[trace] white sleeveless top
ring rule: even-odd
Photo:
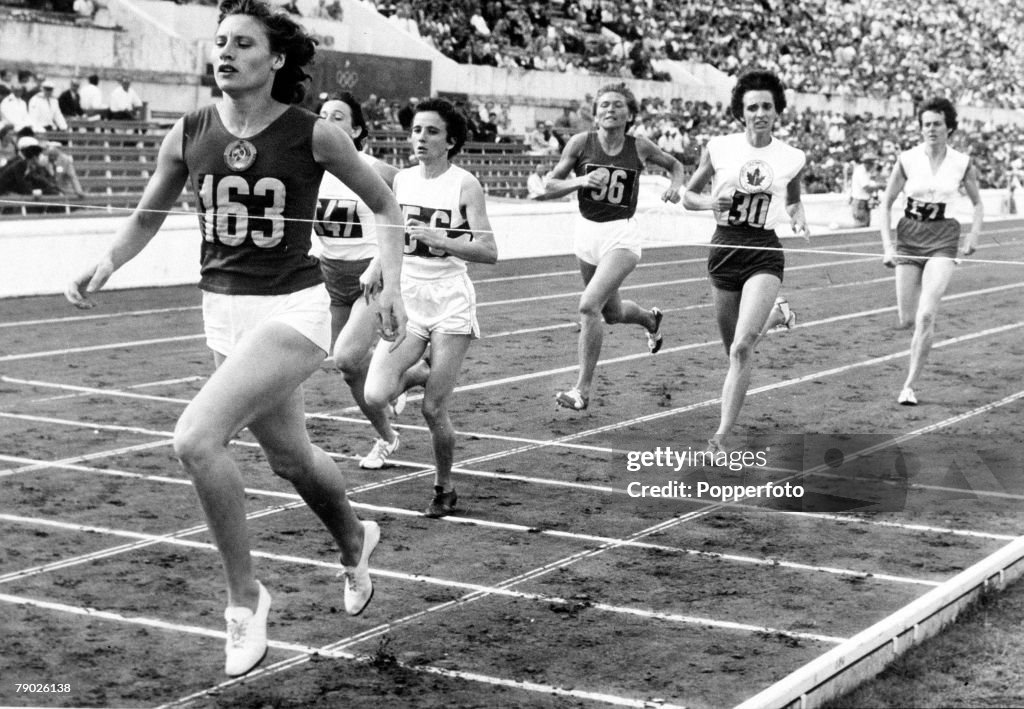
[[[468,231],[468,220],[460,205],[463,179],[470,173],[458,166],[450,165],[448,169],[438,177],[430,179],[423,177],[420,166],[410,167],[399,172],[394,179],[394,192],[406,220],[411,218],[425,223],[432,228],[446,229],[450,238],[464,236]],[[434,279],[467,273],[466,261],[452,255],[438,252],[414,240],[407,231],[405,235],[405,254],[402,270],[403,277],[407,276],[419,279]]]
[[[373,258],[378,251],[374,213],[348,186],[329,172],[325,172],[319,189],[314,230],[322,244],[322,257],[333,260],[352,261]],[[371,167],[379,161],[366,153],[359,153],[360,158]]]
[[[758,148],[750,145],[745,133],[712,137],[707,144],[707,152],[714,171],[712,185],[712,198],[716,199],[723,194],[734,194],[732,209],[728,212],[715,212],[716,221],[723,226],[773,229],[784,216],[787,186],[806,164],[806,153],[775,138],[766,146]]]
[[[928,155],[923,144],[900,153],[899,164],[907,180],[902,192],[911,200],[928,205],[948,205],[958,198],[960,187],[970,163],[970,156],[947,146],[945,155],[937,170],[933,173]],[[912,208],[912,203],[908,203],[908,209]]]

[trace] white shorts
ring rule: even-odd
[[[479,327],[476,315],[476,301],[475,290],[468,276],[464,273],[437,279],[422,280],[402,275],[402,295],[408,318],[407,332],[428,342],[433,331],[446,334],[469,335],[473,338],[479,338]]]
[[[288,294],[271,296],[253,295],[232,295],[204,292],[203,297],[204,328],[208,347],[227,357],[245,335],[266,322],[279,322],[289,326],[311,341],[326,353],[330,350],[331,329],[330,296],[322,283],[312,287]]]
[[[640,233],[635,219],[623,219],[606,222],[594,222],[577,214],[574,224],[574,252],[580,260],[596,266],[606,254],[615,249],[626,249],[640,258],[642,254]]]

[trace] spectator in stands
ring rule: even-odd
[[[535,155],[556,155],[559,150],[559,143],[553,132],[554,125],[552,121],[537,121],[535,129],[527,132],[526,139],[529,153]]]
[[[28,103],[28,109],[30,120],[33,126],[41,127],[44,131],[57,130],[67,130],[67,123],[61,111],[58,100],[55,94],[55,83],[50,79],[45,79],[41,85],[41,91],[32,97]]]
[[[877,193],[881,186],[874,178],[873,174],[877,161],[877,156],[871,152],[865,152],[853,168],[850,186],[851,206],[854,225],[858,227],[866,227],[870,225],[871,213],[871,207]]]
[[[75,0],[72,7],[75,14],[75,20],[76,24],[92,24],[99,7],[94,0]]]
[[[42,131],[44,127],[33,124],[29,113],[27,104],[20,94],[21,89],[17,88],[10,92],[5,87],[0,87],[0,125],[8,125],[17,131],[27,126],[37,130]]]
[[[17,93],[26,104],[38,90],[39,83],[35,73],[29,70],[19,70],[17,73]]]
[[[0,169],[0,195],[11,194],[38,198],[45,195],[57,195],[61,192],[49,172],[43,148],[37,139],[29,136],[24,136],[17,139],[17,157]]]
[[[329,19],[339,21],[343,21],[343,9],[340,4],[339,0],[335,0],[329,5],[326,0],[318,0],[318,4],[313,14],[314,17],[322,19]]]
[[[9,91],[13,89],[13,78],[9,69],[3,67],[0,71],[0,87],[6,87]]]
[[[527,182],[527,198],[534,200],[541,199],[545,196],[547,180],[551,172],[552,164],[546,161],[538,161],[533,172],[529,176]]]
[[[60,143],[48,140],[40,134],[36,134],[30,127],[25,127],[16,133],[16,139],[27,138],[36,139],[43,150],[46,160],[45,165],[51,177],[56,184],[61,194],[75,198],[83,198],[85,194],[75,168],[73,158],[62,149]]]
[[[383,125],[384,117],[380,101],[376,94],[370,94],[366,100],[361,105],[361,110],[368,125],[373,129],[378,129]]]
[[[79,91],[80,81],[78,78],[73,78],[68,89],[62,92],[58,97],[58,104],[61,114],[66,118],[74,118],[82,116],[84,112],[81,105],[81,99]]]
[[[93,74],[88,77],[87,82],[81,87],[80,98],[80,103],[83,115],[87,118],[93,119],[104,118],[108,116],[108,110],[99,87],[99,78],[97,74]]]
[[[554,132],[559,141],[560,150],[571,136],[580,131],[580,123],[578,113],[578,101],[574,100],[570,106],[563,107],[563,113],[554,120]]]
[[[11,126],[4,124],[0,124],[0,167],[2,167],[17,156],[16,142],[17,138],[15,132]]]
[[[409,98],[408,103],[399,110],[398,115],[398,121],[403,131],[407,133],[411,130],[413,118],[417,104],[420,102],[418,97],[413,96]]]
[[[118,86],[111,91],[109,110],[109,119],[114,120],[140,120],[142,116],[143,101],[131,86],[131,81],[127,77],[121,76]]]
[[[496,112],[491,112],[486,121],[481,121],[476,124],[476,130],[473,138],[478,142],[493,143],[497,142],[498,133],[497,116]]]

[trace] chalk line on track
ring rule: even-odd
[[[1012,327],[1014,327],[1013,325]],[[980,336],[980,335],[979,334],[979,336]]]

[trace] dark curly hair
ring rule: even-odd
[[[317,42],[296,22],[286,12],[275,9],[263,0],[224,0],[219,7],[218,25],[230,15],[243,15],[252,17],[261,23],[265,28],[271,51],[285,57],[284,65],[276,72],[271,93],[273,99],[286,104],[301,103],[305,96],[306,90],[305,82],[311,78],[302,69],[313,61]]]
[[[323,102],[321,106],[330,101],[340,101],[346,104],[350,110],[352,128],[361,128],[360,133],[352,138],[353,142],[358,150],[362,150],[363,146],[369,137],[369,128],[361,109],[361,105],[350,92],[341,92],[341,93],[329,95]]]
[[[944,97],[934,97],[924,101],[918,105],[916,112],[919,128],[922,124],[922,117],[924,112],[929,111],[943,114],[946,126],[950,135],[958,128],[958,115],[956,110],[951,101]]]
[[[461,112],[456,109],[454,105],[445,99],[435,98],[423,100],[416,106],[415,113],[430,112],[436,112],[445,123],[448,138],[452,143],[452,147],[448,151],[448,159],[453,158],[462,148],[468,138],[468,125],[466,119]]]
[[[731,93],[730,111],[734,118],[743,123],[743,103],[744,95],[750,91],[769,91],[772,95],[776,112],[781,113],[786,107],[785,86],[779,77],[771,71],[763,70],[750,70],[740,75]]]

